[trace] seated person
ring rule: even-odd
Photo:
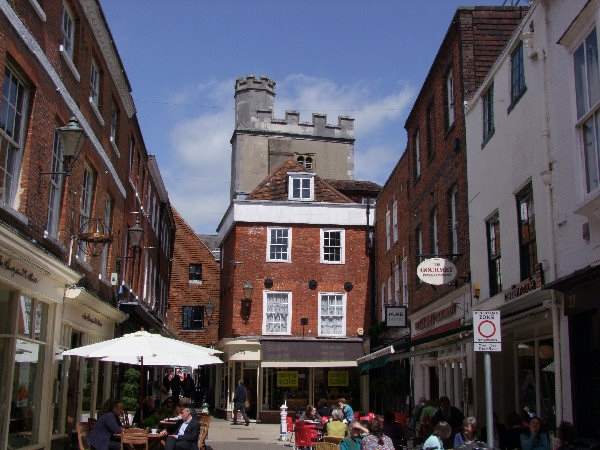
[[[120,422],[120,416],[123,412],[123,405],[121,401],[117,400],[113,400],[111,404],[111,409],[100,416],[88,438],[88,443],[93,450],[120,450],[121,446],[120,441],[114,440],[113,435],[121,432],[123,427]]]
[[[361,443],[363,436],[368,434],[368,429],[363,426],[360,422],[353,422],[350,427],[349,436],[345,438],[340,444],[341,450],[361,450]]]
[[[383,428],[383,433],[388,436],[393,442],[395,447],[398,448],[404,436],[403,429],[401,425],[395,421],[395,416],[393,412],[389,411],[384,413]]]
[[[200,431],[200,425],[197,419],[193,418],[189,407],[185,407],[182,411],[182,421],[176,432],[173,434],[168,435],[165,430],[161,431],[161,436],[166,436],[165,445],[165,450],[194,450],[198,449],[198,442]]]
[[[140,408],[137,409],[132,421],[132,423],[136,424],[141,428],[143,424],[143,421],[156,412],[155,405],[155,401],[153,397],[147,395],[144,399]]]
[[[542,431],[541,421],[536,415],[529,421],[529,433],[524,433],[520,435],[521,447],[524,450],[550,450],[550,445],[549,438],[546,432]]]
[[[306,409],[301,415],[299,419],[301,421],[306,421],[321,422],[321,417],[318,413],[316,407],[312,405],[308,405]]]
[[[323,398],[319,400],[318,405],[318,414],[323,417],[326,416],[331,416],[331,409],[328,405],[328,401],[324,398]]]
[[[343,422],[344,418],[344,414],[340,408],[335,408],[332,412],[332,420],[326,423],[326,435],[331,436],[335,436],[343,438],[347,436],[348,432],[348,426]]]

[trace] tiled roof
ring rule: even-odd
[[[290,158],[285,161],[267,176],[245,199],[250,200],[288,201],[288,191],[287,174],[290,172],[311,172]],[[353,203],[353,201],[337,190],[326,181],[315,175],[314,180],[314,202]]]

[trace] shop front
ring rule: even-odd
[[[361,410],[361,396],[362,380],[355,360],[364,354],[362,340],[292,339],[281,339],[277,340],[257,339],[231,341],[223,345],[225,363],[220,375],[219,407],[225,411],[230,419],[233,406],[231,401],[237,380],[243,379],[249,392],[250,401],[249,416],[265,422],[279,422],[280,407],[285,404],[289,414],[302,411],[310,404],[317,405],[322,399],[331,407],[337,407],[337,398],[344,397],[357,412]]]
[[[80,279],[80,275],[46,252],[0,223],[0,318],[0,357],[3,363],[0,367],[0,448],[49,447],[52,427],[52,415],[47,412],[53,410],[55,345],[62,308],[65,286],[73,285]]]

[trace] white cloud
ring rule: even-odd
[[[172,203],[197,232],[214,233],[229,203],[231,145],[229,141],[233,132],[234,120],[233,80],[218,81],[212,80],[207,83],[184,89],[172,95],[171,102],[194,106],[195,115],[183,117],[173,126],[170,134],[171,158],[161,167]],[[328,114],[327,123],[337,124],[339,115],[355,117],[355,167],[356,179],[371,180],[383,184],[397,161],[404,147],[403,124],[400,120],[410,106],[413,91],[404,85],[394,92],[382,94],[374,91],[380,86],[360,82],[349,85],[338,85],[332,81],[294,73],[277,83],[277,95],[275,101],[275,118],[285,118],[285,109],[300,111],[300,121],[311,122],[313,113]],[[178,116],[190,112],[182,107]]]

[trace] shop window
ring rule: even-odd
[[[553,341],[550,337],[517,342],[517,389],[520,407],[523,409],[527,408],[528,412],[541,418],[542,423],[555,423],[554,409],[555,404],[554,350]]]

